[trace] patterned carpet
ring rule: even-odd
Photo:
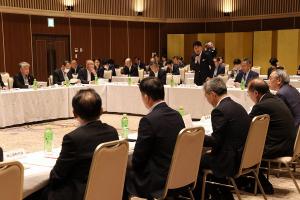
[[[17,148],[23,148],[26,152],[30,152],[41,151],[43,148],[43,133],[46,127],[48,126],[52,128],[55,134],[54,145],[55,147],[59,147],[61,144],[63,136],[76,128],[78,124],[75,119],[63,120],[24,126],[2,129],[0,129],[0,144],[6,152]],[[277,200],[285,199],[286,200],[295,200],[300,199],[300,195],[297,191],[291,179],[284,176],[284,177],[277,178],[272,175],[270,180],[273,185],[275,189],[275,194],[271,196],[268,196],[268,199]],[[119,131],[121,127],[121,115],[108,114],[104,114],[101,118],[102,121],[111,125],[115,127]],[[140,117],[135,116],[129,116],[129,130],[136,133]],[[242,197],[245,200],[250,200],[263,199],[261,195],[256,196],[249,194],[243,194]],[[300,177],[298,174],[297,179],[299,186],[300,184]],[[298,173],[299,175],[299,168]]]

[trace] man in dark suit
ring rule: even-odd
[[[73,59],[70,64],[71,66],[71,67],[68,73],[68,78],[71,79],[74,77],[71,75],[75,74],[78,74],[80,70],[80,69],[84,68],[82,66],[78,64],[77,59]]]
[[[294,124],[297,130],[300,124],[300,94],[298,90],[289,84],[290,83],[290,79],[288,75],[284,70],[278,70],[280,69],[277,70],[272,72],[269,79],[269,83],[270,89],[277,91],[276,95],[281,99],[283,100],[286,105],[287,105],[293,116],[294,120]]]
[[[242,61],[241,71],[240,69],[240,71],[236,77],[234,82],[239,83],[243,82],[242,81],[243,78],[246,84],[244,85],[247,87],[249,82],[254,79],[259,77],[259,75],[258,73],[251,70],[251,63],[250,59],[246,58]]]
[[[0,74],[0,85],[2,89],[6,87],[2,79],[2,76]]]
[[[150,67],[151,71],[150,69],[149,77],[154,77],[159,79],[162,83],[162,84],[166,84],[166,71],[160,68],[158,64],[156,63],[152,63]]]
[[[205,49],[206,53],[210,54],[212,58],[217,57],[217,50],[214,46],[213,42],[209,41],[211,42],[206,43],[205,45]]]
[[[146,108],[149,109],[149,113],[139,121],[138,136],[132,158],[132,168],[128,170],[126,181],[126,189],[129,194],[139,196],[139,197],[151,199],[161,194],[165,186],[173,154],[174,149],[178,134],[185,126],[182,118],[178,112],[170,108],[164,101],[164,87],[158,79],[151,77],[149,77],[142,80],[139,86],[143,102]]]
[[[33,85],[34,79],[34,78],[30,73],[30,64],[26,62],[21,62],[20,64],[19,62],[20,72],[16,75],[14,77],[13,88],[29,88],[30,85]]]
[[[221,60],[219,56],[218,58],[214,58],[213,61],[215,66],[214,69],[213,73],[213,77],[216,77],[220,75],[225,75],[225,68],[224,63],[221,63]]]
[[[144,69],[146,72],[146,68],[144,63],[140,61],[142,60],[141,59],[137,57],[135,57],[135,61],[134,65],[139,69]]]
[[[212,149],[211,153],[203,155],[199,172],[197,187],[194,191],[195,195],[195,199],[200,199],[202,179],[201,171],[204,169],[209,169],[213,171],[215,177],[222,179],[228,176],[233,176],[236,174],[239,167],[244,145],[246,140],[251,121],[251,120],[246,111],[241,105],[235,102],[229,97],[227,95],[227,90],[226,85],[222,79],[217,77],[206,82],[204,85],[205,96],[207,100],[214,108],[211,113],[211,119],[213,130],[211,136],[205,135],[204,147],[211,147]],[[227,190],[223,188],[223,196],[227,197],[223,199],[233,199],[232,194]],[[210,194],[215,196],[218,194]],[[214,199],[222,199],[217,197]]]
[[[138,69],[135,65],[132,65],[132,60],[129,58],[128,57],[125,61],[125,65],[123,69],[123,74],[133,77],[137,77],[139,76]]]
[[[60,69],[55,70],[53,73],[53,84],[56,84],[61,85],[64,81],[69,80],[68,73],[69,67],[70,69],[70,65],[69,61],[64,61]]]
[[[93,60],[87,60],[86,63],[86,68],[82,68],[78,73],[78,79],[80,79],[81,83],[85,84],[89,84],[90,81],[94,81],[95,79],[96,72],[95,69]]]
[[[4,161],[3,160],[3,150],[0,146],[0,162]]]
[[[104,78],[104,71],[108,71],[111,70],[112,72],[112,76],[116,76],[115,68],[114,66],[109,64],[108,60],[104,60],[103,62],[103,66],[100,66],[97,71],[97,76],[101,78]]]
[[[252,118],[259,115],[266,114],[270,115],[270,120],[263,156],[263,158],[271,159],[283,156],[291,156],[293,152],[293,149],[296,131],[294,126],[294,122],[293,117],[290,111],[283,101],[274,95],[270,93],[268,84],[262,80],[258,79],[254,79],[249,83],[248,92],[249,96],[255,104],[251,111],[250,116]]]
[[[40,193],[42,193],[41,197],[35,199],[44,200],[83,200],[87,182],[94,151],[99,144],[111,141],[118,140],[118,134],[116,129],[100,121],[99,118],[102,112],[102,102],[100,97],[94,89],[86,89],[84,90],[80,90],[74,97],[72,101],[73,111],[75,117],[81,125],[78,128],[64,136],[62,144],[62,149],[54,167],[51,172],[48,185]],[[34,197],[38,196],[36,193]]]
[[[213,75],[214,63],[213,63],[211,55],[204,52],[200,41],[197,41],[193,43],[194,52],[193,52],[190,65],[191,69],[195,71],[194,82],[195,84],[199,86],[204,84],[204,83],[208,78],[212,78]]]
[[[168,60],[166,63],[166,73],[169,73],[173,75],[180,75],[179,66],[178,64],[173,64],[172,60]]]

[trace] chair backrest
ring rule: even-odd
[[[294,146],[293,161],[298,160],[296,159],[300,158],[300,124],[299,126],[295,142]]]
[[[261,71],[261,67],[259,66],[253,66],[251,70],[258,73],[260,76]]]
[[[5,72],[6,73],[2,73],[1,76],[2,80],[4,84],[9,82],[8,81],[8,80],[10,76],[9,73]]]
[[[10,162],[4,162],[0,163],[0,199],[11,200],[21,200],[23,196],[23,185],[24,169],[21,163],[14,161]]]
[[[139,75],[139,81],[142,81],[144,78],[144,69],[141,69],[138,71]]]
[[[103,74],[104,79],[112,79],[112,70],[104,70],[104,76]]]
[[[179,70],[180,74],[180,78],[183,83],[185,82],[185,68],[180,68]]]
[[[226,84],[228,80],[228,75],[218,75],[218,77],[222,79],[224,82]]]
[[[249,129],[247,138],[245,144],[241,161],[240,167],[239,174],[242,174],[243,170],[251,168],[260,164],[262,157],[266,138],[270,119],[269,115],[261,115],[253,118]]]
[[[14,79],[11,77],[8,79],[8,87],[9,89],[13,88]]]
[[[174,82],[177,86],[178,85],[180,84],[181,76],[179,75],[173,75]]]
[[[190,65],[187,65],[183,68],[188,72],[190,71]]]
[[[225,75],[228,75],[228,72],[230,68],[230,65],[229,64],[225,64]]]
[[[123,190],[125,179],[126,170],[128,157],[128,142],[124,140],[120,141],[116,141],[105,143],[100,144],[95,150],[92,162],[90,169],[88,181],[85,194],[85,200],[107,199],[112,200],[118,200],[122,199]]]
[[[174,189],[182,187],[190,184],[194,184],[194,188],[196,183],[199,169],[202,152],[203,145],[205,134],[204,127],[198,127],[194,128],[185,129],[181,130],[177,138],[177,139],[170,167],[168,177],[165,188],[164,193],[162,198],[165,198],[169,189]]]
[[[122,72],[121,74],[122,70],[121,68],[117,68],[115,69],[116,75],[117,76],[119,76],[117,77],[122,76]]]
[[[48,79],[49,86],[53,85],[53,75],[50,75]]]

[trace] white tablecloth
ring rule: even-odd
[[[112,76],[112,82],[121,82],[128,83],[128,76]],[[131,77],[132,83],[138,83],[139,81],[139,77]]]
[[[177,109],[182,106],[184,108],[185,112],[191,114],[192,118],[195,118],[200,119],[203,115],[207,115],[210,114],[213,108],[208,102],[205,97],[203,87],[198,87],[194,86],[196,87],[183,87],[169,88],[169,93],[168,91],[169,96],[168,101],[169,99],[169,106],[173,108],[173,109]],[[248,111],[250,110],[250,109],[254,104],[248,96],[246,90],[243,91],[239,89],[232,88],[228,88],[228,95],[235,101],[239,103]]]
[[[37,121],[48,120],[52,119],[65,118],[69,117],[68,114],[68,108],[69,104],[68,99],[68,89],[63,87],[59,88],[48,88],[36,90],[29,89],[25,90],[15,90],[1,91],[0,96],[0,106],[2,109],[0,113],[0,127],[4,127],[13,125],[20,124]]]

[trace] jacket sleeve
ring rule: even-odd
[[[265,114],[262,109],[261,109],[259,105],[255,104],[257,105],[254,105],[249,115],[251,119],[252,119],[256,116]]]
[[[142,170],[144,169],[147,164],[150,155],[153,147],[154,140],[152,128],[148,119],[144,118],[142,118],[139,125],[138,132],[138,136],[135,147],[132,159],[132,166],[135,171]]]
[[[50,174],[50,183],[56,183],[60,181],[61,181],[67,177],[68,177],[68,172],[75,166],[76,160],[76,146],[69,135],[65,135],[63,139],[62,145],[62,149],[58,158],[55,165]]]
[[[216,109],[215,108],[212,112],[211,117],[213,132],[211,136],[205,136],[204,146],[207,147],[218,148],[216,147],[221,146],[223,136],[222,135],[222,131],[224,131],[227,121],[224,115],[220,110]]]

